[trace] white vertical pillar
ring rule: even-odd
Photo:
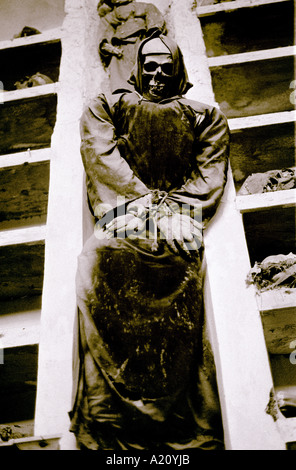
[[[228,183],[218,211],[205,233],[205,247],[207,270],[205,289],[205,308],[214,351],[225,436],[226,450],[285,450],[285,445],[271,416],[266,413],[269,397],[273,384],[260,315],[257,305],[253,286],[247,288],[246,279],[250,266],[241,213],[235,208],[235,189],[230,171]]]
[[[62,55],[60,71],[60,86],[58,96],[57,119],[52,139],[52,158],[50,166],[50,179],[45,257],[44,283],[43,290],[36,406],[35,419],[35,435],[43,435],[62,434],[68,431],[70,422],[68,416],[71,404],[72,382],[72,361],[73,323],[76,311],[75,280],[77,258],[82,248],[82,180],[83,172],[80,153],[79,121],[82,113],[84,88],[84,38],[85,32],[83,0],[66,0],[66,17],[63,25],[62,44]]]

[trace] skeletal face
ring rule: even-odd
[[[143,87],[143,96],[152,101],[159,101],[170,96],[170,92],[173,76],[173,60],[170,54],[151,54],[144,56],[142,79]]]

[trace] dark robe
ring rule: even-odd
[[[98,238],[95,232],[86,243],[79,258],[77,276],[78,328],[76,362],[74,373],[74,404],[71,412],[72,430],[83,447],[91,449],[186,449],[190,448],[211,449],[223,448],[223,435],[213,360],[205,333],[203,313],[203,289],[202,248],[188,257],[180,250],[179,254],[172,252],[164,239],[157,238],[157,251],[151,250],[155,240],[147,238]],[[194,209],[202,207],[204,225],[211,219],[219,203],[226,180],[229,138],[229,132],[225,116],[216,108],[185,99],[182,94],[189,88],[181,51],[169,39],[165,38],[174,59],[176,78],[172,97],[157,103],[147,101],[141,94],[141,70],[139,62],[133,80],[137,91],[122,93],[107,99],[103,94],[93,100],[84,112],[81,122],[81,151],[87,177],[87,189],[91,208],[95,214],[101,213],[99,209],[103,203],[117,211],[118,196],[124,197],[127,203],[148,194],[165,199],[167,204],[179,208],[184,204]],[[111,209],[97,224],[100,232],[101,220],[113,213]]]
[[[141,2],[126,1],[126,3],[115,7],[112,9],[103,5],[99,10],[100,18],[99,43],[99,48],[100,56],[105,67],[108,67],[110,74],[110,84],[111,92],[121,89],[132,88],[127,84],[136,61],[137,53],[137,49],[142,39],[149,36],[156,30],[165,31],[165,22],[161,13],[153,4]],[[105,51],[103,46],[107,43],[118,48],[122,51],[122,57],[118,57]]]

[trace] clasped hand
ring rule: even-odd
[[[165,238],[168,244],[173,251],[177,253],[181,250],[189,254],[193,251],[198,251],[202,244],[202,225],[196,220],[185,214],[179,213],[173,213],[173,214],[160,217],[157,222],[158,227],[160,231],[160,238]]]
[[[199,250],[202,244],[202,224],[188,215],[177,212],[172,212],[169,206],[164,203],[161,206],[161,210],[150,205],[151,200],[142,198],[128,205],[126,214],[117,217],[107,224],[105,230],[107,238],[124,235],[133,238],[143,237],[147,236],[147,219],[153,219],[153,226],[157,231],[157,237],[161,239],[165,239],[167,243],[176,254],[181,250],[189,254],[193,251]],[[153,238],[153,234],[149,233],[149,238]]]

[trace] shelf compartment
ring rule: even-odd
[[[229,10],[219,10],[214,14],[204,16],[197,11],[200,18],[206,49],[208,57],[221,56],[231,54],[235,54],[287,46],[292,46],[294,42],[294,6],[292,1],[267,3],[250,8],[241,8]]]
[[[295,364],[292,364],[290,358],[290,350],[289,354],[275,354],[269,353],[270,364],[274,387],[273,390],[273,395],[266,411],[271,414],[281,435],[283,440],[286,444],[287,450],[295,449],[296,439],[296,406],[296,371]]]
[[[10,91],[16,89],[15,83],[23,81],[26,77],[28,78],[39,72],[43,75],[45,75],[53,82],[57,82],[59,77],[59,73],[61,54],[61,42],[59,40],[46,43],[41,43],[28,45],[25,47],[18,47],[6,49],[0,49],[0,58],[2,66],[1,79],[5,91]]]
[[[1,181],[0,202],[0,229],[10,229],[18,227],[43,224],[46,222],[47,214],[50,168],[50,162],[45,161],[43,162],[25,163],[21,165],[9,167],[0,168]]]
[[[229,118],[233,118],[294,110],[293,105],[290,100],[291,90],[290,86],[294,78],[294,55],[289,55],[281,57],[253,60],[254,56],[248,61],[223,65],[210,66],[213,89],[215,94],[215,98],[224,114]]]
[[[247,212],[243,214],[243,221],[247,245],[249,253],[251,265],[252,266],[257,262],[261,262],[268,256],[281,254],[286,255],[292,253],[296,254],[296,239],[295,235],[296,231],[296,210],[294,206],[285,208],[279,207],[265,208],[261,210],[252,212]]]
[[[296,419],[296,370],[295,365],[290,361],[290,354],[270,354],[270,363],[273,377],[275,396],[276,397],[278,406],[282,415],[289,419]]]
[[[232,130],[230,153],[230,161],[236,190],[238,192],[246,178],[254,173],[263,173],[270,170],[276,170],[293,167],[295,166],[295,122],[286,122],[276,123],[269,125],[260,125],[256,127],[249,127]]]
[[[56,119],[57,97],[54,93],[50,95],[33,97],[27,99],[5,102],[0,107],[0,154],[14,153],[29,150],[50,147],[52,135]]]
[[[0,423],[8,423],[33,419],[35,411],[36,389],[38,360],[38,345],[29,345],[12,348],[8,348],[4,350],[4,364],[1,365],[0,386]]]
[[[274,384],[275,388],[278,389],[281,387],[296,387],[296,369],[295,364],[291,363],[290,356],[291,351],[296,349],[296,348],[291,348],[287,354],[275,355],[270,355],[271,366],[273,370]],[[295,398],[296,400],[296,394],[294,391]]]
[[[0,247],[0,301],[2,302],[27,297],[42,295],[44,268],[44,257],[45,245],[44,240],[32,243],[25,243],[14,245]]]
[[[261,314],[262,321],[265,339],[268,351],[271,354],[291,354],[296,347],[292,349],[291,345],[296,339],[296,288],[285,288],[283,287],[263,292],[257,295],[257,300],[258,308]]]

